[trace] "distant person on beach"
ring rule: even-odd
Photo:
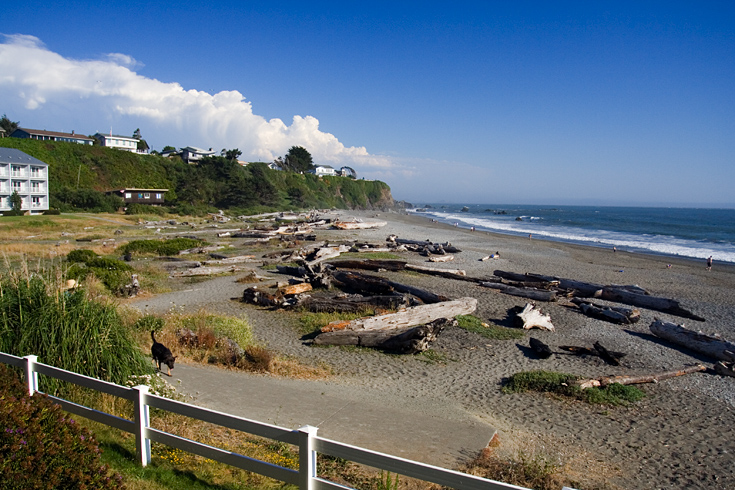
[[[616,252],[617,250],[615,245],[613,248],[613,252]]]
[[[706,262],[707,266],[707,270],[710,271],[712,267],[713,261],[713,257],[711,256],[709,256]]]
[[[532,239],[532,234],[529,234],[528,236],[529,240]]]

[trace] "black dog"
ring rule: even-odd
[[[161,343],[157,342],[154,335],[154,331],[152,331],[151,335],[153,343],[151,350],[153,361],[157,363],[158,370],[161,371],[161,365],[164,364],[168,366],[168,376],[171,376],[171,369],[173,369],[176,357],[173,356],[171,351]]]

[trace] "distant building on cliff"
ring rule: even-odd
[[[319,177],[326,176],[337,176],[337,171],[333,167],[326,165],[317,165],[312,169],[307,171],[307,173],[314,174]]]
[[[77,134],[73,131],[70,133],[57,132],[51,131],[22,128],[17,128],[10,136],[12,137],[38,140],[45,141],[57,141],[78,143],[79,144],[92,145],[94,140],[89,137]]]
[[[13,192],[17,192],[22,200],[21,210],[28,211],[32,214],[39,214],[49,209],[48,176],[48,164],[28,155],[20,150],[9,148],[0,148],[0,211],[8,211],[12,209],[10,198]]]
[[[138,144],[140,140],[136,138],[119,135],[107,134],[97,132],[94,136],[100,143],[101,146],[133,152],[138,152]]]

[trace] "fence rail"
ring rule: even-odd
[[[349,488],[317,476],[316,454],[320,453],[367,465],[375,468],[461,490],[528,490],[524,488],[426,464],[318,437],[316,427],[306,426],[292,430],[168,399],[148,393],[148,387],[142,385],[129,388],[75,373],[37,362],[37,356],[19,357],[0,352],[0,362],[20,368],[24,371],[30,395],[40,393],[38,379],[39,374],[132,401],[134,405],[134,421],[119,417],[54,396],[48,396],[66,411],[136,435],[137,458],[144,467],[151,462],[151,441],[155,442],[294,485],[298,485],[301,490],[349,490]],[[299,448],[299,469],[287,468],[168,433],[151,427],[149,412],[150,407],[196,419],[257,436],[294,445]]]

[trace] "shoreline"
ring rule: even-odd
[[[619,326],[586,317],[561,302],[539,304],[552,317],[556,332],[530,331],[523,340],[495,341],[458,329],[446,329],[430,347],[446,361],[429,363],[412,356],[388,356],[372,351],[362,352],[336,348],[315,348],[305,344],[295,332],[297,314],[270,310],[232,301],[245,287],[236,283],[236,275],[214,278],[186,291],[169,293],[135,302],[153,313],[167,311],[172,302],[193,311],[202,308],[248,318],[256,338],[277,353],[309,363],[326,363],[336,372],[328,381],[302,381],[314,391],[337,384],[343,391],[389,406],[412,406],[421,413],[450,421],[461,411],[498,429],[498,455],[547,458],[581,482],[577,488],[625,488],[722,489],[735,488],[735,471],[731,465],[735,446],[730,432],[735,423],[735,379],[701,372],[641,386],[647,397],[630,407],[603,407],[567,401],[539,393],[503,394],[500,389],[505,378],[517,372],[536,370],[558,371],[588,377],[660,372],[699,362],[712,366],[712,361],[652,337],[648,327],[655,317],[711,333],[719,332],[724,339],[735,340],[735,266],[717,265],[709,273],[702,262],[607,250],[589,246],[528,239],[484,231],[471,231],[413,215],[368,211],[329,211],[323,215],[388,221],[384,227],[365,230],[320,230],[318,240],[384,243],[390,233],[407,239],[450,242],[462,250],[452,262],[430,264],[437,268],[463,269],[473,277],[491,276],[496,269],[520,273],[530,272],[604,284],[638,284],[654,295],[675,299],[707,321],[695,322],[641,308],[641,320],[633,325]],[[527,301],[471,283],[426,275],[385,272],[379,275],[454,298],[471,296],[479,300],[475,316],[487,322],[509,327],[509,310]],[[583,358],[562,353],[558,345],[590,346],[596,341],[613,350],[627,353],[620,366],[608,366],[598,358]],[[528,355],[528,338],[533,336],[550,345],[556,354],[544,361]],[[404,251],[400,258],[416,264],[428,264],[425,257]],[[483,262],[478,259],[500,250],[500,258]]]

